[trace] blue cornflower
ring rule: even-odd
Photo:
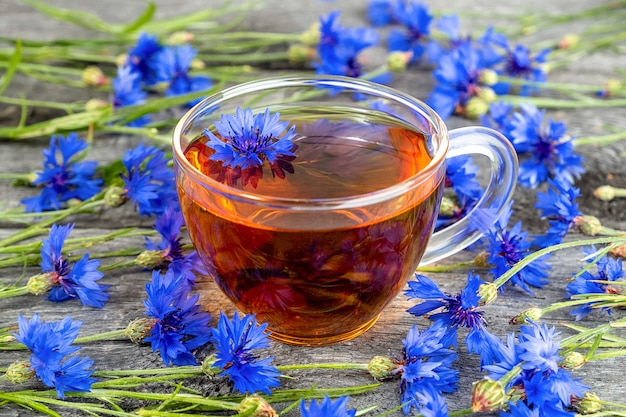
[[[396,15],[399,22],[404,28],[404,30],[392,29],[389,34],[388,41],[388,50],[394,51],[411,52],[411,57],[409,63],[413,63],[419,60],[424,54],[430,35],[430,25],[434,15],[429,14],[428,6],[421,2],[411,1],[409,2],[399,2]]]
[[[371,0],[368,2],[367,13],[367,18],[373,26],[382,26],[387,24],[396,22],[398,14],[397,12],[402,0]]]
[[[453,113],[467,116],[469,102],[474,96],[478,100],[482,100],[479,96],[483,90],[490,88],[482,83],[481,76],[485,68],[480,51],[472,46],[471,42],[464,42],[456,48],[442,55],[439,59],[439,64],[433,73],[436,83],[434,88],[427,98],[426,102],[445,119]]]
[[[179,203],[173,171],[168,165],[169,161],[164,152],[155,147],[140,144],[133,149],[127,151],[122,159],[126,172],[121,174],[124,184],[124,196],[130,200],[139,214],[147,216],[162,214],[167,207],[178,207]]]
[[[420,405],[418,409],[420,415],[424,417],[448,417],[448,408],[445,399],[441,393],[436,391],[426,389],[417,393],[417,399]]]
[[[456,49],[469,39],[460,37],[460,21],[458,15],[445,15],[436,20],[433,26],[447,37],[447,43],[432,41],[427,42],[426,47],[426,54],[429,62],[434,63],[438,63],[442,55],[452,49]]]
[[[478,291],[483,282],[478,275],[470,272],[467,278],[467,284],[459,294],[453,295],[441,291],[435,282],[425,276],[415,273],[415,280],[408,282],[409,289],[404,292],[409,299],[418,298],[424,301],[408,309],[408,312],[418,317],[438,310],[440,311],[430,315],[429,319],[436,321],[442,321],[448,329],[443,344],[447,346],[458,346],[457,339],[457,328],[463,327],[469,330],[465,340],[469,352],[479,353],[481,357],[481,364],[492,363],[494,356],[500,355],[492,350],[490,341],[495,337],[486,330],[487,323],[483,316],[484,312],[478,310],[480,298]]]
[[[133,71],[130,65],[126,65],[118,67],[116,78],[112,82],[113,92],[111,97],[111,101],[114,109],[118,109],[122,107],[144,103],[147,97],[147,93],[142,89],[141,82],[141,75],[138,71]],[[140,127],[145,125],[150,122],[150,118],[146,115],[130,121],[126,125],[133,127]]]
[[[159,43],[156,35],[152,35],[142,32],[138,38],[135,46],[128,51],[128,57],[126,62],[130,67],[132,71],[141,74],[141,81],[146,85],[152,85],[158,82],[158,78],[154,66],[151,62],[157,57],[159,52],[163,49],[163,46]]]
[[[510,140],[511,140],[511,131],[513,127],[511,124],[511,119],[514,112],[514,106],[509,103],[498,100],[490,103],[488,113],[480,117],[481,123],[484,126],[497,130]]]
[[[535,54],[531,53],[530,49],[523,45],[519,45],[511,46],[509,40],[502,34],[495,31],[490,27],[480,41],[482,45],[486,46],[490,45],[503,51],[491,61],[498,73],[503,75],[535,82],[546,82],[546,72],[544,64],[551,49],[546,48]],[[494,90],[499,94],[508,94],[510,89],[510,84],[505,82],[499,82],[494,86]],[[522,86],[520,90],[520,95],[525,96],[529,95],[537,88],[529,86]]]
[[[515,344],[515,334],[509,334],[507,338],[507,344],[500,342],[495,343],[502,353],[501,358],[483,368],[490,372],[490,379],[498,380],[518,365],[522,371],[516,376],[504,387],[506,391],[511,390],[521,391],[521,400],[511,404],[511,413],[500,413],[504,416],[569,416],[573,417],[576,413],[566,410],[571,404],[572,397],[582,397],[589,388],[578,379],[573,377],[570,371],[560,366],[562,359],[559,355],[560,344],[556,337],[559,333],[545,324],[532,323],[521,326],[517,344]]]
[[[562,358],[558,356],[559,344],[555,338],[559,334],[554,327],[550,328],[544,323],[530,326],[521,326],[518,346],[521,352],[518,356],[522,361],[521,369],[532,370],[539,372],[548,371],[555,372],[558,368],[558,363]]]
[[[580,196],[580,190],[574,187],[571,183],[556,178],[547,180],[549,187],[545,193],[538,192],[535,207],[541,210],[541,216],[548,219],[550,227],[545,235],[537,237],[531,244],[543,248],[560,243],[568,232],[573,224],[575,219],[582,214],[575,200]]]
[[[199,295],[190,295],[188,286],[184,283],[186,278],[171,271],[162,274],[157,270],[153,270],[151,282],[146,284],[147,299],[143,301],[147,315],[155,320],[154,325],[150,335],[143,340],[150,342],[154,352],[159,351],[165,365],[196,365],[197,361],[193,353],[194,350],[204,345],[210,341],[210,328],[208,324],[211,318],[209,312],[201,312],[198,303]]]
[[[289,123],[280,121],[280,114],[276,112],[272,114],[267,108],[264,113],[253,115],[251,108],[244,109],[237,108],[234,115],[222,114],[220,120],[214,123],[217,135],[205,128],[204,134],[209,140],[206,145],[216,152],[210,156],[210,160],[221,162],[224,168],[237,169],[244,185],[249,182],[255,187],[263,174],[262,167],[266,160],[274,177],[285,178],[285,171],[293,173],[291,162],[296,156],[293,151],[298,147],[291,140],[296,136],[294,124],[289,127]]]
[[[109,288],[95,282],[103,278],[103,273],[98,270],[100,260],[90,260],[88,252],[73,265],[62,254],[63,245],[75,225],[71,224],[63,226],[53,224],[50,230],[48,239],[42,239],[42,246],[40,251],[42,260],[40,264],[43,273],[47,278],[51,287],[48,299],[52,301],[60,302],[78,297],[83,305],[101,308],[110,297],[105,291]]]
[[[212,87],[212,82],[208,77],[202,76],[191,76],[189,73],[193,59],[197,56],[197,51],[186,43],[185,45],[167,46],[158,52],[150,63],[153,70],[157,75],[157,81],[168,83],[165,93],[166,96],[174,96],[192,92],[206,90]],[[198,98],[189,102],[187,106],[193,106],[202,99]]]
[[[440,212],[437,221],[437,227],[441,227],[455,222],[461,218],[475,206],[482,196],[484,190],[476,178],[476,175],[479,171],[479,167],[475,165],[471,156],[466,155],[462,155],[447,159],[445,182],[445,188],[451,188],[454,194],[452,197],[454,199],[456,207],[452,212],[446,213]]]
[[[619,293],[620,290],[612,286],[610,282],[619,280],[625,276],[622,266],[622,260],[604,255],[596,262],[597,273],[595,275],[586,270],[579,274],[576,274],[572,282],[567,285],[566,290],[568,297],[572,297],[580,294],[590,294]],[[580,320],[593,311],[593,303],[586,303],[571,311],[569,314],[575,316],[576,320]],[[585,254],[589,256],[597,252],[595,247],[584,248]],[[607,306],[601,309],[610,314],[611,310]],[[594,262],[596,257],[592,257],[588,262]]]
[[[270,395],[270,388],[280,385],[278,379],[280,372],[270,364],[274,357],[259,359],[255,350],[269,347],[268,335],[266,331],[267,323],[258,325],[254,315],[246,315],[240,318],[237,312],[230,321],[225,314],[221,312],[217,328],[211,328],[212,339],[216,350],[216,365],[222,369],[221,375],[226,376],[232,381],[235,390],[243,394],[247,393],[251,394],[260,391]]]
[[[514,113],[511,124],[510,138],[521,159],[519,174],[519,182],[523,187],[534,188],[551,178],[557,178],[572,183],[586,171],[582,165],[583,158],[574,152],[574,145],[571,137],[566,135],[566,127],[564,123],[554,121],[550,119],[545,120],[545,110],[541,111],[535,106],[531,104],[524,104],[520,107],[522,111]]]
[[[69,133],[66,138],[62,135],[53,135],[50,140],[49,149],[43,149],[44,160],[43,165],[43,171],[37,173],[37,177],[31,184],[43,186],[39,196],[26,198],[21,201],[25,206],[25,212],[38,212],[61,209],[64,203],[71,199],[86,200],[94,196],[100,191],[102,180],[94,177],[97,165],[96,161],[79,161],[80,154],[88,148],[89,144],[75,133]]]
[[[28,322],[22,315],[18,316],[19,333],[14,335],[17,340],[25,345],[32,353],[30,360],[32,368],[39,379],[48,387],[55,388],[58,396],[63,400],[66,391],[85,392],[91,390],[91,386],[96,380],[90,377],[94,371],[88,369],[94,364],[86,357],[70,356],[81,348],[73,345],[82,322],[73,320],[68,317],[59,322],[43,322],[39,320],[39,314],[34,314]]]
[[[377,44],[379,39],[378,34],[371,28],[345,28],[338,22],[339,12],[335,11],[328,15],[320,18],[320,40],[317,50],[320,62],[313,63],[317,74],[338,75],[353,77],[360,77],[364,72],[359,60],[359,56],[362,51]],[[371,79],[372,82],[387,83],[390,79],[389,72]]]
[[[483,231],[486,235],[486,251],[489,263],[493,267],[489,270],[496,278],[502,275],[531,253],[531,243],[527,240],[528,232],[523,230],[521,221],[510,228],[506,228],[510,215],[510,205],[509,212],[497,221],[493,227]],[[550,257],[550,253],[538,258],[512,276],[508,282],[513,286],[518,286],[529,294],[534,295],[529,287],[543,288],[548,282],[548,271],[551,267],[544,262]],[[499,288],[503,290],[505,286]]]
[[[306,407],[304,399],[301,400],[300,405],[300,413],[302,417],[354,417],[357,411],[353,409],[347,410],[347,403],[349,399],[349,396],[342,396],[332,401],[327,395],[318,404],[315,400],[311,400],[308,410]]]
[[[420,409],[423,405],[420,396],[429,395],[433,393],[452,392],[456,389],[456,384],[458,380],[458,371],[451,368],[452,363],[456,360],[457,354],[452,350],[445,347],[443,343],[447,333],[446,325],[441,321],[437,321],[420,333],[416,324],[411,328],[403,342],[404,347],[402,357],[397,363],[397,367],[392,373],[401,373],[401,380],[400,387],[402,395],[403,410],[407,415],[412,408]]]
[[[147,250],[159,252],[161,263],[157,268],[162,268],[166,266],[176,274],[185,277],[185,282],[192,287],[195,283],[195,274],[197,273],[206,275],[208,272],[199,257],[195,250],[185,254],[182,242],[181,230],[184,225],[184,219],[181,212],[172,207],[168,207],[155,221],[154,229],[160,234],[161,238],[159,242],[155,243],[147,237],[145,246]]]

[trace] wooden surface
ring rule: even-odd
[[[84,322],[81,335],[123,328],[133,319],[142,317],[144,286],[151,274],[137,267],[108,273],[101,282],[111,285],[109,303],[101,310],[84,307],[74,302],[55,304],[35,295],[0,300],[0,327],[15,325],[19,313],[28,317],[37,311],[45,321],[59,320],[67,315]],[[415,322],[422,328],[429,324],[426,319],[411,316],[404,311],[415,303],[400,295],[386,310],[379,322],[369,332],[354,340],[333,346],[317,348],[291,347],[272,342],[271,352],[277,365],[325,362],[333,361],[367,363],[373,355],[400,354],[404,336]],[[619,200],[609,203],[599,202],[590,194],[594,188],[607,182],[619,186],[626,186],[624,158],[620,154],[626,150],[624,142],[600,147],[592,145],[578,148],[578,152],[585,156],[587,172],[579,183],[583,196],[580,201],[581,211],[600,217],[606,226],[626,228],[626,204]],[[334,9],[340,9],[345,26],[365,25],[365,1],[293,1],[271,0],[242,25],[250,30],[296,33],[306,30],[317,17]],[[526,308],[564,300],[564,288],[570,277],[581,267],[581,251],[567,250],[556,253],[552,260],[551,284],[532,298],[512,288],[485,309],[491,332],[503,337],[516,329],[509,324],[509,319]],[[481,28],[497,21],[495,14],[528,12],[554,14],[579,11],[604,2],[599,0],[531,0],[523,2],[501,2],[466,0],[450,2],[430,0],[432,11],[485,13],[483,18],[461,16],[464,31]],[[3,0],[0,4],[0,35],[6,36],[43,39],[92,36],[90,32],[47,18],[16,0]],[[139,346],[122,341],[85,344],[81,352],[95,360],[96,369],[132,369],[162,366],[161,358],[146,345]],[[626,56],[603,50],[549,74],[549,81],[599,84],[615,76],[618,69],[626,68]],[[626,108],[551,110],[550,116],[566,123],[570,133],[577,137],[601,134],[606,124],[626,130]],[[619,358],[592,364],[576,372],[603,399],[623,402],[625,362]],[[14,141],[0,140],[0,173],[27,173],[41,168],[41,150],[47,146],[48,138]],[[128,207],[73,218],[77,226],[72,236],[87,236],[103,233],[122,226],[152,227],[154,220],[140,217]],[[285,380],[282,387],[336,387],[372,383],[372,378],[360,371],[308,371],[290,373],[294,380]],[[18,76],[4,95],[68,102],[89,98],[94,92],[53,87]],[[65,7],[85,7],[112,22],[126,22],[143,8],[143,3],[118,0],[103,2],[89,1],[80,3],[68,0],[50,2]],[[481,378],[477,357],[460,352],[456,365],[460,371],[459,391],[447,397],[450,411],[469,407],[471,383]],[[137,137],[104,135],[95,138],[90,157],[104,163],[113,161],[143,139]],[[378,413],[399,405],[398,382],[392,379],[370,394],[352,397],[349,406],[357,408],[378,404]],[[434,85],[428,68],[416,68],[396,76],[392,85],[423,100]],[[546,226],[536,217],[534,192],[518,190],[515,197],[515,215],[532,231],[539,232]],[[195,0],[191,1],[157,0],[158,16],[170,16],[194,10],[217,1]],[[3,208],[18,207],[20,199],[35,194],[33,189],[12,187],[9,181],[0,181],[0,192]],[[457,292],[465,283],[466,271],[431,275],[444,289],[452,293]],[[530,42],[554,38],[585,28],[589,21],[557,26],[525,41]],[[216,289],[201,295],[213,317],[217,317],[220,310],[234,312],[227,301]],[[10,283],[38,272],[38,267],[11,267],[0,269],[0,282]],[[0,125],[5,126],[15,124],[20,111],[18,107],[0,104]],[[125,246],[141,248],[144,238],[138,237],[98,247],[95,253]],[[0,352],[0,368],[15,360],[25,359],[25,352]],[[30,416],[35,414],[13,406],[2,406],[0,410],[2,416]],[[565,310],[545,317],[547,323],[572,320]],[[606,322],[606,315],[595,314],[581,323],[589,327]],[[9,235],[21,226],[10,223],[1,223],[0,238]],[[464,252],[440,263],[444,264],[471,259],[472,253]],[[452,128],[471,124],[467,120],[451,117],[447,124]],[[197,382],[210,390],[225,392],[224,387],[213,386],[214,382]],[[383,47],[372,52],[369,59],[381,60]],[[36,111],[28,117],[40,120],[50,116]],[[262,72],[259,76],[286,70],[277,65],[275,69]],[[15,389],[5,383],[0,383],[0,389]],[[582,235],[574,233],[567,239],[578,239]],[[75,412],[63,411],[62,415],[75,416]],[[299,415],[294,409],[285,416]],[[618,310],[613,317],[624,316]]]

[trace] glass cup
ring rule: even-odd
[[[393,88],[354,78],[328,76],[267,78],[228,88],[203,100],[182,117],[173,134],[173,160],[181,206],[191,240],[219,289],[244,313],[255,314],[259,322],[267,322],[273,339],[293,345],[324,345],[348,340],[362,334],[374,324],[386,306],[402,290],[418,265],[434,262],[463,249],[482,237],[475,219],[479,210],[491,210],[493,222],[505,210],[516,185],[518,161],[512,144],[498,132],[484,127],[468,127],[448,131],[442,119],[426,104]],[[445,184],[446,158],[471,154],[484,155],[489,161],[490,180],[481,199],[465,217],[433,234]],[[226,134],[245,130],[237,122],[245,111],[260,118],[267,110],[284,124],[270,132],[269,145],[287,137],[293,146],[285,147],[277,154],[240,142],[236,152],[255,152],[261,164],[239,163],[216,154],[216,144],[232,140]],[[266,133],[258,124],[250,131],[254,141]],[[199,283],[199,291],[213,282]]]

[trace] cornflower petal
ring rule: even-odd
[[[407,415],[412,407],[418,409],[421,405],[418,399],[418,393],[422,393],[428,389],[436,393],[451,392],[455,391],[458,378],[458,371],[451,368],[458,355],[453,351],[443,346],[447,331],[446,325],[441,321],[436,321],[421,333],[416,325],[411,328],[403,342],[404,347],[402,357],[398,362],[398,367],[395,372],[401,374],[401,382],[400,387],[402,395],[403,410]]]
[[[124,194],[132,203],[141,216],[149,216],[162,214],[167,207],[179,207],[178,199],[173,171],[168,165],[169,161],[164,152],[154,146],[147,146],[141,143],[133,149],[127,151],[122,161],[126,171],[121,176],[125,186]]]
[[[300,405],[300,413],[302,417],[354,417],[356,414],[356,410],[351,409],[347,410],[347,403],[349,399],[349,396],[342,396],[332,401],[327,395],[318,403],[312,399],[307,409],[304,399],[301,400]]]
[[[14,335],[17,340],[25,345],[32,353],[30,361],[36,375],[46,386],[55,388],[59,397],[63,399],[66,391],[90,391],[92,385],[95,381],[91,376],[93,371],[88,369],[94,364],[86,357],[70,356],[81,348],[73,344],[82,322],[73,320],[69,317],[64,318],[61,322],[43,322],[39,320],[39,314],[34,314],[28,322],[22,315],[18,316],[19,333]]]
[[[101,190],[102,180],[95,177],[97,162],[93,161],[78,161],[74,160],[82,152],[88,148],[88,144],[75,133],[69,133],[66,138],[62,135],[53,135],[50,140],[49,148],[43,150],[44,159],[43,170],[37,173],[37,178],[31,183],[42,186],[40,196],[26,198],[22,200],[26,212],[38,212],[61,209],[64,203],[71,199],[86,200],[97,194]]]
[[[223,312],[221,312],[217,328],[211,328],[212,340],[217,350],[216,355],[217,360],[215,365],[222,369],[222,375],[228,376],[233,385],[235,390],[243,394],[261,391],[267,394],[271,393],[270,388],[280,385],[277,378],[280,374],[276,368],[270,364],[272,357],[259,360],[254,350],[270,347],[266,331],[267,323],[258,325],[254,315],[246,315],[240,318],[237,312],[230,321]]]
[[[523,187],[534,188],[551,178],[558,178],[571,184],[586,171],[582,165],[583,158],[574,152],[574,147],[571,137],[566,135],[566,129],[563,123],[545,119],[545,111],[541,111],[535,106],[531,104],[525,104],[521,106],[522,112],[513,113],[511,125],[510,138],[522,160],[520,164],[519,182]]]
[[[597,274],[592,274],[589,270],[575,275],[572,281],[566,286],[566,292],[569,298],[579,294],[594,294],[613,293],[617,290],[607,282],[615,281],[625,276],[622,265],[622,260],[604,255],[596,261]],[[580,320],[593,311],[592,303],[586,303],[571,311],[569,314],[575,316],[576,320]],[[590,255],[596,252],[596,248],[592,246],[584,249],[585,255]],[[611,315],[611,307],[603,307],[602,310]],[[591,258],[590,262],[595,260]]]
[[[142,89],[141,80],[141,73],[138,71],[134,71],[130,65],[124,65],[117,68],[117,76],[112,82],[113,92],[110,99],[114,109],[132,105],[141,104],[145,102],[147,98],[147,93]],[[146,115],[130,121],[126,125],[133,127],[139,127],[144,126],[150,122],[150,117]]]
[[[147,298],[144,302],[147,315],[155,319],[155,325],[149,337],[144,340],[150,342],[154,352],[159,351],[166,366],[173,365],[194,365],[198,363],[192,352],[210,341],[210,329],[208,325],[211,318],[209,312],[200,312],[200,307],[197,303],[199,295],[190,296],[188,288],[183,282],[184,278],[168,270],[164,275],[155,269],[152,273],[152,281],[146,285]]]

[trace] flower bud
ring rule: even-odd
[[[563,359],[560,364],[561,367],[572,370],[577,369],[581,367],[586,363],[586,359],[584,355],[578,352],[572,351],[567,354]]]
[[[626,244],[622,244],[617,246],[610,250],[610,254],[616,257],[621,258],[622,258],[626,257]]]
[[[574,218],[574,222],[583,233],[590,236],[594,236],[602,231],[602,226],[600,220],[596,217],[589,215],[582,215]]]
[[[485,69],[480,72],[479,79],[478,78],[479,83],[483,85],[490,86],[495,85],[498,81],[498,76],[497,72],[491,69]]]
[[[506,396],[502,384],[498,381],[487,378],[474,383],[472,389],[472,412],[487,412],[500,410],[506,402]]]
[[[439,212],[440,215],[446,217],[452,217],[461,210],[456,199],[456,198],[444,195],[441,202]]]
[[[479,285],[478,294],[480,297],[478,304],[482,306],[488,304],[492,302],[497,298],[498,294],[498,289],[494,283],[487,283]],[[475,260],[475,263],[478,265],[478,263],[476,260],[480,255],[480,253]]]
[[[5,379],[13,383],[18,384],[24,383],[29,381],[35,377],[36,373],[31,367],[30,362],[22,361],[11,363],[7,369],[5,375]]]
[[[110,103],[104,100],[96,98],[91,98],[93,99],[89,99],[85,104],[85,107],[84,107],[86,111],[93,111],[102,109],[107,107],[110,106]]]
[[[605,185],[597,188],[593,191],[593,195],[600,200],[605,201],[612,201],[616,196],[615,188],[609,185]]]
[[[541,318],[543,313],[541,308],[530,308],[522,312],[517,315],[510,320],[510,324],[525,324],[531,322],[536,322]]]
[[[470,98],[466,106],[465,111],[465,116],[470,119],[476,119],[484,115],[488,112],[489,108],[489,104],[484,100],[477,96],[473,96],[475,97]]]
[[[481,87],[477,95],[477,97],[481,98],[483,100],[487,103],[491,103],[495,101],[497,99],[497,95],[493,89],[489,87]]]
[[[375,379],[379,380],[384,379],[391,376],[396,368],[397,370],[397,365],[391,358],[384,356],[374,356],[369,362],[367,367],[368,371]]]
[[[207,67],[204,61],[200,59],[193,59],[191,63],[190,64],[190,68],[194,70],[201,70]]]
[[[129,59],[128,54],[124,53],[125,54],[120,54],[115,57],[115,63],[117,67],[121,67],[127,64],[128,60]]]
[[[141,343],[150,333],[154,327],[157,319],[151,318],[142,318],[134,320],[128,324],[124,331],[125,336],[134,343]]]
[[[169,45],[182,45],[191,42],[194,38],[194,34],[190,32],[186,31],[178,31],[171,34],[167,39],[165,43]]]
[[[157,268],[161,266],[165,263],[166,259],[164,257],[164,251],[152,250],[145,250],[138,255],[135,259],[135,264],[144,268],[149,269],[153,269]]]
[[[213,353],[204,359],[201,365],[201,369],[204,374],[210,377],[214,377],[220,374],[222,370],[219,367],[215,366],[217,359]]]
[[[127,197],[124,188],[117,186],[109,186],[105,192],[103,200],[105,204],[110,207],[118,207],[122,205],[127,201]]]
[[[315,54],[315,50],[308,46],[303,44],[294,44],[289,47],[287,54],[289,62],[293,64],[302,64],[310,62],[314,58]]]
[[[400,72],[405,71],[412,57],[412,53],[410,52],[395,51],[388,54],[386,59],[387,65],[390,71],[395,72]]]
[[[572,404],[579,414],[584,415],[597,413],[603,410],[602,403],[599,397],[595,394],[587,390],[582,398],[575,398],[572,402]]]
[[[82,82],[88,86],[95,86],[93,87],[103,86],[108,84],[108,80],[101,69],[97,66],[87,66],[82,72],[81,76]]]
[[[266,400],[258,395],[255,394],[250,396],[246,396],[240,403],[237,409],[240,414],[244,414],[253,417],[278,417],[278,414]]]
[[[13,335],[7,334],[5,335],[0,336],[0,343],[11,343],[16,341],[16,339]]]
[[[567,49],[575,47],[579,44],[581,39],[579,35],[577,34],[571,33],[564,36],[559,40],[558,44],[558,48],[561,49]]]
[[[47,292],[53,287],[52,276],[48,273],[42,273],[33,276],[29,279],[26,286],[28,291],[30,294],[39,295]]]
[[[319,44],[321,35],[320,34],[320,22],[315,22],[304,32],[300,35],[300,42],[305,45],[315,47]]]

